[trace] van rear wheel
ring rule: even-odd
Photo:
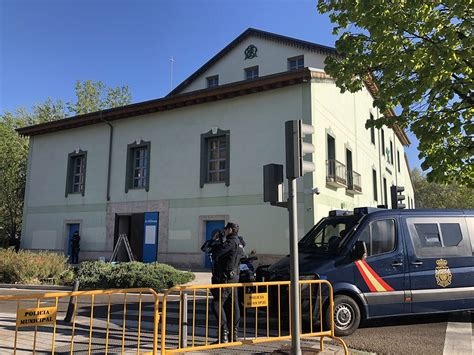
[[[345,295],[336,295],[334,299],[334,330],[336,336],[347,336],[353,333],[359,326],[361,319],[361,313],[358,305],[356,301],[350,297]],[[329,329],[331,322],[331,316],[329,306],[326,312],[326,324]]]

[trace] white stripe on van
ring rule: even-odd
[[[446,331],[445,343],[444,345],[443,354],[447,355],[466,354],[474,354],[474,339],[470,312],[464,312],[463,314],[450,315],[450,320],[457,320],[448,323]]]

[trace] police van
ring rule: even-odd
[[[334,318],[336,335],[349,335],[357,329],[361,320],[381,317],[466,310],[474,310],[474,210],[458,210],[428,209],[410,210],[367,208],[356,208],[352,213],[345,211],[332,211],[308,232],[299,243],[300,279],[326,279],[332,284],[334,292]],[[258,277],[267,281],[289,280],[289,256],[268,267],[260,269]],[[323,311],[327,321],[330,316],[327,305]]]

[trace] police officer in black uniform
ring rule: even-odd
[[[71,263],[73,264],[77,264],[79,259],[78,257],[80,249],[80,236],[78,231],[75,231],[72,237],[71,244]]]
[[[243,255],[243,246],[241,240],[238,235],[239,227],[236,223],[229,222],[224,228],[224,235],[221,239],[220,243],[215,243],[212,248],[213,269],[212,282],[214,284],[237,283],[239,279],[239,272],[240,260]],[[221,336],[216,343],[225,343],[237,340],[238,329],[240,318],[240,312],[238,304],[237,291],[235,288],[233,293],[231,288],[222,288],[220,292],[217,288],[211,290],[213,296],[212,307],[213,312],[218,322],[220,313],[220,318]],[[231,330],[231,338],[229,338],[229,330]],[[232,322],[232,308],[233,310],[233,325]]]

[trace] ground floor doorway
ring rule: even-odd
[[[71,263],[72,257],[72,238],[75,232],[81,233],[80,232],[80,223],[67,223],[66,226],[67,244],[66,248],[67,252],[67,255]]]
[[[215,230],[221,230],[224,228],[225,224],[225,220],[206,220],[205,223],[205,239],[207,240],[211,239],[213,235]],[[205,260],[204,264],[205,268],[211,269],[212,265],[212,263],[209,255],[205,253]]]
[[[125,234],[129,242],[132,253],[136,261],[149,262],[157,261],[158,231],[158,226],[159,212],[145,212],[147,213],[116,214],[115,220],[114,249],[116,245],[120,234]],[[118,252],[117,261],[128,261],[128,257],[125,249],[121,246]]]

